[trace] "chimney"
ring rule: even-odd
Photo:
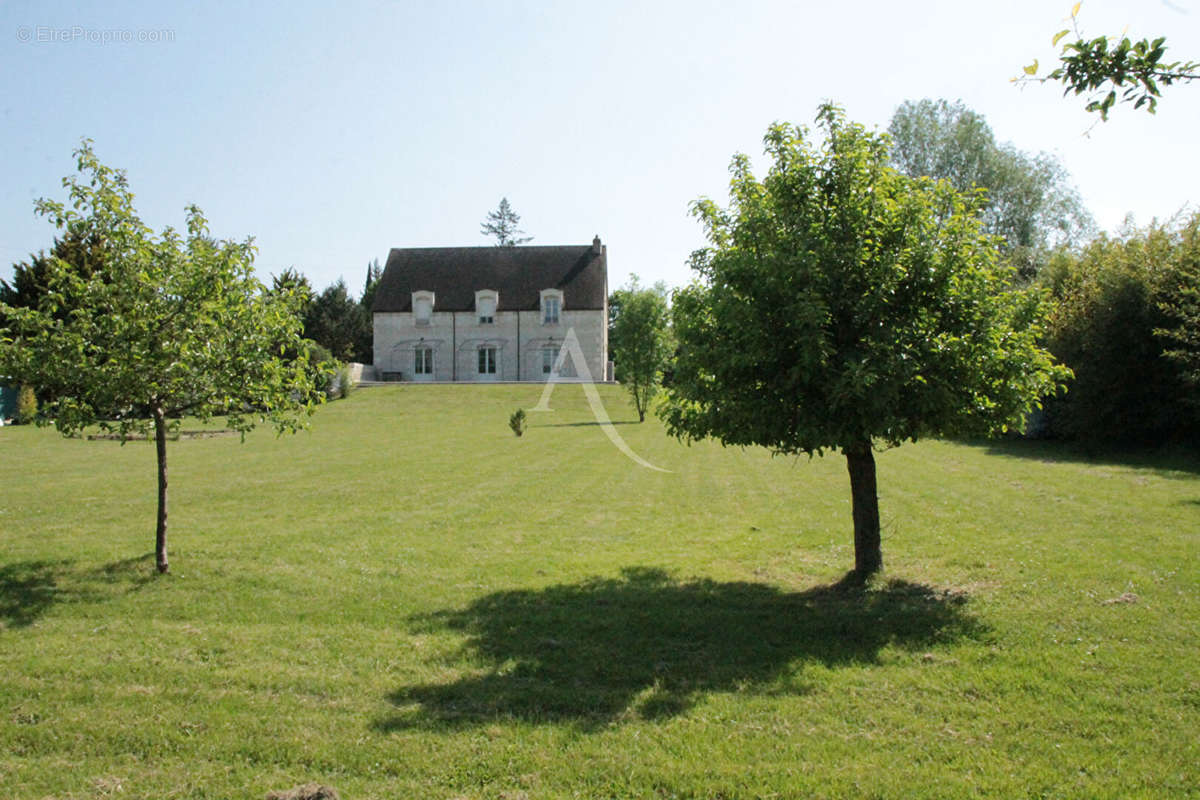
[[[592,244],[592,252],[594,256],[599,256],[602,251],[601,239],[597,234],[594,238]]]

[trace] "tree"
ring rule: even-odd
[[[1181,223],[1153,224],[1143,229],[1127,229],[1117,236],[1102,235],[1080,251],[1056,254],[1042,277],[1055,299],[1046,337],[1048,348],[1074,372],[1065,396],[1047,403],[1046,433],[1092,444],[1157,444],[1171,440],[1186,441],[1200,432],[1200,409],[1189,381],[1189,362],[1198,352],[1196,301],[1200,288],[1200,213]]]
[[[1061,83],[1064,87],[1063,95],[1088,93],[1085,111],[1099,113],[1102,121],[1107,121],[1109,112],[1116,103],[1133,103],[1135,110],[1143,107],[1154,115],[1161,92],[1160,87],[1200,80],[1200,62],[1164,61],[1166,50],[1165,37],[1132,41],[1126,36],[1100,36],[1089,40],[1079,30],[1077,20],[1081,2],[1076,2],[1071,11],[1071,28],[1059,31],[1052,37],[1052,47],[1074,32],[1076,40],[1063,43],[1058,58],[1060,65],[1045,75],[1038,76],[1039,62],[1036,58],[1014,82],[1035,81],[1043,83],[1053,81]]]
[[[272,284],[270,290],[273,294],[292,294],[301,312],[305,311],[315,298],[315,293],[308,278],[293,267],[289,267],[278,274],[272,276]]]
[[[31,255],[29,261],[14,263],[12,283],[0,279],[0,302],[12,306],[31,308],[36,306],[47,290],[47,276],[50,260],[57,259],[63,261],[85,278],[90,277],[103,260],[100,243],[94,236],[86,238],[82,233],[68,230],[62,237],[56,237],[49,253],[41,252]],[[65,317],[69,309],[59,308],[59,317]]]
[[[350,296],[344,280],[340,278],[336,282],[314,297],[304,316],[304,336],[328,349],[337,360],[345,362],[355,360],[370,362],[372,330],[370,313]]]
[[[19,389],[17,395],[15,414],[15,419],[18,424],[29,424],[35,422],[38,409],[38,402],[32,387],[27,384],[22,384]]]
[[[825,141],[816,143],[805,128],[776,123],[763,140],[773,164],[763,182],[753,177],[748,156],[733,158],[729,209],[702,198],[692,208],[705,226],[710,246],[693,254],[691,262],[700,279],[673,295],[672,319],[679,346],[663,416],[672,435],[689,441],[712,437],[727,445],[761,445],[778,454],[818,454],[839,448],[846,458],[851,485],[856,574],[862,578],[882,568],[874,448],[940,435],[992,434],[1017,422],[1066,375],[1037,344],[1043,312],[1041,292],[1009,289],[1010,269],[1002,264],[993,239],[982,232],[977,196],[962,196],[948,182],[909,178],[888,166],[890,138],[847,121],[838,107],[823,104],[817,117]]]
[[[1047,257],[1048,248],[1083,238],[1091,233],[1095,226],[1061,162],[1047,153],[1029,155],[1009,144],[998,144],[984,117],[959,102],[926,99],[902,103],[895,112],[888,128],[893,140],[892,163],[901,172],[912,177],[926,176],[948,180],[962,194],[983,188],[987,193],[983,208],[984,231],[1002,236],[1004,253],[1019,267],[1023,278],[1030,279]]]
[[[377,258],[368,264],[363,293],[360,299],[360,303],[369,315],[371,312],[375,295],[383,270]]]
[[[52,399],[44,408],[38,424],[50,421],[66,436],[92,425],[117,432],[122,439],[153,434],[157,454],[158,500],[155,548],[158,571],[167,572],[167,436],[185,414],[205,420],[224,415],[227,426],[244,434],[260,422],[271,422],[280,432],[297,430],[317,399],[303,359],[288,362],[277,357],[279,346],[299,347],[299,325],[291,293],[271,294],[253,277],[253,243],[212,240],[199,208],[188,207],[186,238],[167,227],[158,237],[138,218],[124,172],[102,165],[86,139],[76,152],[78,174],[64,179],[70,205],[42,199],[36,209],[66,235],[99,242],[103,258],[90,276],[59,258],[46,261],[45,290],[34,307],[0,306],[6,325],[0,332],[0,373],[47,390]],[[61,308],[72,309],[64,319],[55,317]]]
[[[368,266],[364,289],[360,302],[364,323],[361,327],[358,340],[356,344],[356,360],[365,364],[373,364],[374,351],[373,303],[383,271],[378,259],[374,259]]]
[[[617,378],[631,392],[640,421],[644,421],[647,408],[658,391],[664,369],[669,362],[672,350],[669,322],[669,312],[666,286],[660,283],[649,289],[639,286],[637,277],[633,276],[629,285],[614,292],[609,300],[609,344],[617,369]]]
[[[1169,321],[1155,333],[1164,341],[1168,348],[1164,354],[1180,368],[1182,379],[1191,390],[1188,398],[1191,405],[1200,413],[1200,212],[1195,212],[1183,225],[1178,233],[1176,249],[1176,270],[1161,307]]]
[[[496,246],[516,246],[532,241],[532,237],[521,237],[526,232],[519,229],[520,217],[510,206],[505,196],[495,211],[488,212],[486,219],[481,225],[480,231],[483,236],[493,236],[496,240]]]

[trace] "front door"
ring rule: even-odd
[[[414,359],[413,380],[418,381],[433,381],[434,367],[433,349],[428,347],[419,347],[414,350]]]
[[[486,346],[478,348],[477,374],[477,380],[482,381],[495,381],[498,377],[498,349],[493,346]]]

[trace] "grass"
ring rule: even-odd
[[[670,473],[635,467],[595,427],[579,387],[556,388],[552,413],[530,412],[525,436],[515,438],[506,423],[514,408],[535,406],[541,387],[432,386],[367,389],[320,411],[307,434],[191,439],[170,444],[172,574],[155,577],[152,555],[155,491],[152,444],[62,439],[50,430],[3,428],[0,444],[0,798],[255,798],[313,780],[336,786],[344,799],[403,798],[1188,797],[1200,782],[1200,565],[1200,464],[1193,460],[1089,461],[1046,445],[923,443],[879,455],[886,574],[864,590],[839,582],[852,563],[848,483],[843,459],[773,459],[763,451],[677,444],[654,421],[616,426],[633,450]],[[637,420],[619,389],[600,387],[614,420]]]

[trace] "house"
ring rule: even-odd
[[[464,382],[497,381],[545,381],[559,365],[558,377],[601,381],[610,377],[607,335],[607,277],[606,248],[596,236],[591,245],[440,248],[394,248],[390,252],[373,301],[374,365],[376,375],[383,380]],[[582,353],[582,365],[566,356],[558,366],[560,351]]]

